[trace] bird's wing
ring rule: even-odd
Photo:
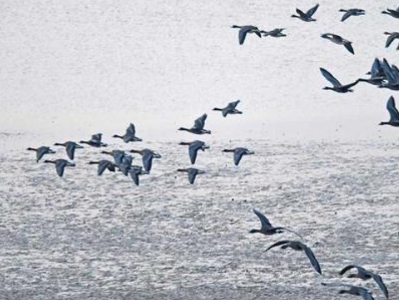
[[[241,46],[244,42],[247,34],[251,29],[247,27],[244,27],[240,29],[239,32],[238,39],[239,37],[239,43]]]
[[[379,59],[375,58],[375,59],[372,66],[371,71],[371,77],[374,77],[378,75],[380,71],[381,67],[381,65]]]
[[[342,85],[332,74],[325,69],[324,68],[320,68],[320,70],[323,76],[335,87],[341,87]]]
[[[355,265],[349,265],[345,267],[339,272],[339,275],[343,275],[349,270],[355,268],[357,269],[359,267]]]
[[[253,211],[259,219],[260,220],[262,229],[268,229],[272,228],[272,226],[270,222],[265,215],[264,215],[260,212],[255,209],[253,209]]]
[[[345,41],[344,46],[350,53],[355,54],[354,50],[352,46],[352,43],[350,42],[346,42]]]
[[[72,160],[74,160],[74,156],[76,145],[72,143],[68,143],[66,147],[67,156]]]
[[[100,133],[98,134],[92,135],[91,139],[92,141],[96,141],[100,142],[102,138],[102,134]]]
[[[390,117],[390,121],[399,122],[399,113],[396,107],[394,98],[391,96],[388,101],[387,104],[387,110],[389,111]]]
[[[103,160],[99,162],[98,166],[98,170],[97,174],[100,176],[102,175],[104,171],[108,168],[109,162],[105,160]]]
[[[343,16],[342,15],[341,22],[343,22],[351,16],[353,15],[353,11],[349,11],[351,10],[347,11]]]
[[[362,296],[364,300],[375,300],[370,292],[367,289],[361,288],[356,289],[358,290],[359,294],[360,295]]]
[[[130,123],[129,127],[126,129],[126,135],[131,135],[135,136],[135,132],[136,133],[134,124]]]
[[[190,184],[194,184],[196,177],[198,173],[198,170],[196,169],[189,169],[188,176]]]
[[[57,162],[56,165],[56,171],[58,175],[58,176],[63,177],[64,171],[66,166],[65,162]]]
[[[391,84],[395,84],[396,80],[391,68],[391,67],[385,58],[382,63],[382,68],[386,76],[389,83]]]
[[[278,246],[288,244],[292,241],[286,240],[281,240],[283,241],[279,241],[268,247],[265,251],[266,252],[271,249]]]
[[[195,145],[190,145],[189,150],[189,154],[191,163],[194,164],[196,160],[198,151],[198,147],[194,144]]]
[[[243,149],[237,149],[234,153],[234,163],[237,167],[238,166],[245,152],[245,150]]]
[[[382,291],[384,295],[388,300],[389,297],[388,290],[381,277],[382,276],[377,275],[373,273],[369,272],[369,273],[372,277],[374,280],[378,285]]]
[[[140,185],[139,184],[139,173],[135,170],[133,170],[129,172],[131,177],[133,180],[136,186]]]
[[[320,274],[322,274],[321,268],[313,252],[310,248],[305,245],[303,245],[303,246],[305,253],[309,259],[314,269]]]
[[[386,42],[385,46],[387,49],[396,38],[396,36],[391,34],[392,35],[389,35]]]
[[[36,153],[36,156],[38,162],[44,155],[48,153],[48,149],[44,147],[42,147],[38,149]]]
[[[144,154],[142,158],[143,168],[144,166],[145,171],[150,172],[150,171],[152,167],[153,154],[149,152],[148,152]]]
[[[302,10],[298,9],[296,9],[296,11],[300,17],[306,18],[307,16]]]
[[[115,164],[119,165],[120,164],[123,162],[123,159],[125,155],[122,151],[117,151],[119,152],[114,152],[113,155],[114,160]]]
[[[306,14],[307,17],[312,17],[313,15],[317,10],[319,6],[319,4],[316,4],[315,6],[307,11]]]
[[[194,127],[200,130],[202,130],[203,129],[205,125],[205,121],[207,117],[207,114],[205,114],[203,115],[197,119],[196,119],[194,123]]]
[[[236,100],[238,101],[230,102],[228,105],[228,107],[235,109],[240,102],[240,100]]]

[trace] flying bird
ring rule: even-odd
[[[258,28],[258,27],[250,25],[240,26],[234,25],[230,27],[233,28],[240,28],[238,37],[239,41],[239,43],[241,46],[244,42],[247,34],[252,33],[256,34],[259,38],[261,38],[261,34],[259,29]]]
[[[181,127],[177,130],[183,131],[187,131],[194,134],[211,134],[211,132],[210,130],[206,130],[204,129],[206,118],[207,120],[207,114],[203,114],[202,116],[195,120],[194,125],[193,127],[188,129],[188,128]]]
[[[225,117],[230,114],[242,114],[242,112],[236,109],[237,106],[240,102],[240,100],[239,100],[232,102],[228,103],[228,104],[226,107],[222,108],[215,108],[212,110],[217,111],[221,111],[223,116],[224,117]]]
[[[66,167],[75,167],[75,164],[68,161],[64,159],[57,159],[55,160],[45,160],[44,163],[48,163],[55,164],[56,170],[57,173],[59,177],[63,177],[64,171]]]
[[[399,113],[396,107],[394,99],[392,95],[388,100],[387,105],[386,107],[390,115],[390,120],[387,122],[382,122],[378,125],[390,125],[395,127],[399,127]]]
[[[144,174],[148,174],[148,172],[144,170],[143,169],[141,166],[131,166],[128,172],[130,175],[132,179],[136,186],[139,186],[140,179],[139,181],[140,176]]]
[[[229,152],[234,153],[234,163],[237,167],[238,166],[241,160],[244,155],[251,155],[255,154],[254,151],[241,147],[237,147],[239,148],[230,149],[226,149],[222,150],[222,152],[229,153]]]
[[[389,35],[386,42],[385,47],[387,48],[391,45],[393,41],[399,38],[399,32],[394,32],[388,33],[390,32],[384,32],[385,35]],[[396,49],[397,50],[399,50],[399,43]]]
[[[113,157],[114,161],[115,164],[118,165],[122,164],[124,156],[126,155],[125,151],[121,150],[114,150],[110,151],[102,151],[101,153],[105,154],[110,155]]]
[[[346,287],[346,289],[342,289],[337,293],[342,294],[348,294],[356,296],[360,296],[365,300],[375,300],[372,295],[372,294],[368,289],[351,285],[339,283],[332,283],[328,284],[326,283],[322,283],[322,285],[327,286],[337,286]]]
[[[352,278],[359,278],[363,280],[367,280],[372,279],[376,282],[382,291],[387,300],[388,298],[389,300],[389,296],[387,288],[382,279],[381,276],[378,275],[372,272],[367,270],[364,268],[360,266],[354,265],[348,265],[340,271],[339,275],[343,275],[348,271],[352,269],[356,269],[357,273],[355,274],[351,274],[347,277]]]
[[[204,150],[211,148],[202,141],[196,140],[192,142],[182,142],[178,145],[184,145],[189,146],[189,154],[190,160],[192,164],[195,164],[197,156],[199,150],[206,151]]]
[[[130,123],[130,124],[126,130],[125,134],[122,136],[116,134],[112,136],[115,138],[119,138],[121,139],[126,143],[131,142],[142,141],[142,139],[137,137],[136,134],[136,132],[134,124]]]
[[[341,22],[343,22],[347,19],[352,16],[358,16],[365,15],[365,10],[361,9],[353,8],[355,9],[347,9],[349,10],[343,9],[338,10],[341,12],[345,12],[341,19]]]
[[[36,162],[39,162],[44,155],[48,154],[52,154],[57,153],[51,149],[47,146],[42,146],[38,148],[34,148],[30,147],[26,149],[29,151],[35,151],[36,153]]]
[[[67,141],[69,142],[61,143],[56,143],[53,145],[58,146],[62,146],[66,148],[66,152],[69,159],[74,160],[74,156],[76,148],[77,149],[81,149],[84,147],[72,141]]]
[[[142,157],[142,161],[144,169],[146,172],[150,173],[150,172],[152,168],[152,162],[154,158],[158,158],[157,159],[161,158],[161,155],[158,153],[152,150],[148,149],[144,149],[142,150],[130,150],[131,153],[137,153],[141,155]]]
[[[279,37],[287,37],[285,36],[287,35],[282,32],[286,29],[284,28],[276,28],[270,31],[263,31],[265,30],[260,31],[263,35],[265,37],[269,36],[278,38]]]
[[[286,240],[282,240],[274,244],[267,248],[265,252],[275,247],[281,246],[281,249],[285,249],[290,248],[297,251],[304,251],[315,271],[321,275],[322,275],[321,267],[320,266],[314,254],[310,248],[301,242],[299,241]]]
[[[101,147],[105,147],[108,145],[101,141],[102,139],[102,135],[101,133],[97,133],[99,134],[92,135],[91,139],[88,141],[80,141],[81,144],[87,144],[93,147],[97,147],[97,148]]]
[[[108,160],[102,160],[98,161],[90,161],[89,164],[94,164],[98,165],[98,169],[97,173],[99,177],[100,176],[105,172],[103,171],[107,170],[111,172],[115,172],[115,169],[116,165],[110,161]]]
[[[198,174],[204,174],[205,172],[205,171],[194,168],[188,168],[186,169],[179,169],[176,171],[180,172],[184,172],[188,173],[188,177],[190,184],[194,184],[196,178]]]
[[[332,90],[336,92],[341,93],[353,92],[353,90],[351,88],[361,81],[359,79],[352,83],[346,85],[342,85],[332,74],[325,69],[324,68],[320,68],[320,70],[322,74],[333,86],[334,87],[325,87],[322,89],[327,90]]]
[[[386,14],[391,16],[395,18],[399,18],[399,7],[395,10],[391,9],[387,9],[387,10],[382,12],[382,14]]]
[[[253,229],[248,232],[251,233],[260,233],[266,235],[271,235],[283,233],[286,231],[293,233],[298,236],[302,239],[302,236],[295,232],[289,229],[282,227],[273,227],[267,217],[260,212],[255,209],[252,210],[259,219],[261,223],[261,229]]]
[[[313,18],[312,17],[317,10],[319,6],[319,4],[317,4],[312,8],[310,9],[305,13],[299,9],[296,9],[296,13],[299,15],[293,15],[290,17],[297,18],[298,18],[302,20],[302,21],[309,22],[313,22],[317,20]]]
[[[355,54],[354,50],[352,46],[352,42],[349,41],[336,34],[327,33],[321,35],[322,38],[327,39],[334,43],[339,45],[343,45],[350,53]]]

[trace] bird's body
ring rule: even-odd
[[[192,164],[195,164],[197,156],[199,150],[206,151],[204,150],[211,148],[202,141],[196,140],[195,141],[187,143],[188,142],[181,142],[180,145],[184,145],[189,146],[189,154],[190,160]]]
[[[206,130],[204,129],[206,118],[207,120],[207,114],[202,115],[202,116],[195,120],[194,125],[193,127],[189,128],[180,127],[179,130],[182,131],[186,131],[195,134],[211,134],[211,132],[210,130]]]
[[[362,82],[366,82],[373,85],[381,85],[386,77],[385,73],[378,58],[375,58],[372,65],[371,69],[372,70],[366,74],[371,75],[369,79],[364,79],[360,78],[359,81]]]
[[[132,166],[133,160],[134,158],[130,155],[124,155],[121,163],[116,165],[121,172],[126,176],[128,175],[130,170]]]
[[[56,170],[57,173],[59,177],[63,177],[64,171],[66,167],[75,167],[75,164],[68,161],[64,159],[57,159],[55,160],[46,160],[43,162],[48,163],[55,164]]]
[[[117,135],[113,135],[114,138],[118,138],[122,139],[125,143],[132,142],[137,142],[142,141],[142,139],[137,137],[136,134],[136,132],[134,124],[130,123],[124,135],[123,136]]]
[[[299,9],[296,9],[296,13],[299,15],[293,15],[290,17],[297,18],[298,18],[303,21],[308,22],[313,22],[317,20],[313,18],[314,13],[316,12],[319,6],[319,4],[317,4],[312,8],[310,9],[305,13]]]
[[[273,227],[270,222],[266,217],[265,215],[255,209],[252,210],[259,219],[261,223],[261,229],[253,229],[248,233],[260,233],[266,235],[271,235],[283,233],[286,231],[294,233],[302,239],[302,236],[301,236],[297,233],[289,229],[282,227]]]
[[[129,152],[133,153],[137,153],[141,155],[142,157],[142,161],[144,169],[146,172],[150,173],[150,172],[152,168],[152,162],[154,158],[161,158],[161,155],[158,153],[149,149],[144,149],[142,150],[132,150]]]
[[[260,31],[263,35],[265,37],[269,36],[272,37],[277,37],[275,38],[282,37],[287,37],[285,36],[287,35],[282,32],[286,29],[284,28],[276,28],[270,31],[263,31],[265,30]]]
[[[365,10],[361,9],[353,8],[355,9],[351,9],[345,10],[347,9],[341,9],[338,11],[343,12],[344,12],[344,14],[341,19],[341,22],[343,22],[349,18],[349,17],[354,16],[358,16],[365,15]]]
[[[52,154],[57,153],[51,149],[47,146],[42,146],[38,148],[34,148],[30,147],[26,149],[29,151],[35,151],[36,153],[36,162],[39,162],[44,155],[48,154]]]
[[[221,111],[223,116],[224,117],[225,117],[230,114],[242,114],[242,112],[236,109],[237,106],[240,102],[240,100],[236,100],[238,101],[230,102],[226,107],[222,108],[215,108],[212,110],[217,111]]]
[[[336,92],[341,93],[353,92],[353,90],[351,88],[357,84],[360,80],[361,79],[359,79],[352,83],[346,85],[342,85],[332,74],[325,69],[324,68],[320,68],[320,70],[322,74],[333,86],[334,87],[325,87],[322,89],[328,90],[332,90]]]
[[[106,144],[101,141],[102,139],[102,135],[101,133],[97,133],[99,134],[92,135],[91,139],[87,141],[80,141],[81,144],[86,144],[96,148],[105,147],[108,145]]]
[[[327,39],[334,43],[339,45],[343,45],[350,53],[355,54],[354,50],[352,46],[352,42],[349,41],[336,34],[327,33],[321,35],[322,38]]]
[[[391,96],[388,100],[387,105],[386,107],[390,115],[390,120],[387,122],[382,122],[378,125],[390,125],[395,127],[399,127],[399,113],[396,107],[394,98]]]
[[[234,153],[234,163],[237,167],[238,166],[241,160],[244,155],[251,155],[255,154],[253,151],[246,148],[240,147],[232,149],[225,149],[221,152],[230,153],[228,152]]]
[[[110,161],[108,160],[102,160],[98,161],[90,161],[89,164],[94,164],[98,165],[98,169],[97,173],[99,177],[100,176],[105,172],[103,171],[107,170],[111,172],[115,172],[115,169],[116,165]]]
[[[339,274],[343,275],[348,271],[352,269],[356,269],[357,273],[353,274],[351,274],[347,277],[352,278],[358,278],[363,280],[367,280],[372,279],[376,282],[384,294],[384,296],[389,300],[389,296],[387,288],[382,279],[381,276],[378,275],[360,266],[354,265],[349,265],[344,268],[343,268]]]
[[[71,141],[67,141],[69,142],[61,143],[56,143],[53,145],[58,146],[62,146],[66,148],[66,152],[69,159],[74,160],[74,156],[75,152],[76,149],[80,149],[83,148],[83,147],[75,142]]]
[[[190,184],[194,184],[197,176],[199,174],[204,174],[205,172],[205,171],[197,169],[198,168],[189,168],[185,169],[180,169],[176,170],[179,172],[183,172],[188,173],[188,177]]]
[[[253,33],[257,35],[257,36],[261,38],[261,34],[259,28],[255,26],[249,25],[240,26],[236,25],[234,25],[230,27],[232,28],[236,28],[240,29],[239,31],[238,40],[239,38],[239,43],[241,46],[244,42],[246,38],[247,34]]]
[[[307,256],[313,267],[317,273],[322,274],[321,268],[314,254],[310,248],[301,242],[299,241],[286,240],[282,240],[274,244],[267,248],[265,252],[275,247],[281,246],[281,249],[285,249],[290,248],[297,251],[303,251]]]

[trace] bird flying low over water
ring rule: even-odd
[[[382,12],[382,14],[386,14],[391,16],[395,18],[399,18],[399,7],[395,10],[391,9],[387,9],[387,10]]]
[[[270,31],[266,31],[262,30],[260,31],[263,35],[265,37],[269,36],[274,37],[287,37],[285,36],[287,35],[282,32],[286,29],[284,28],[277,28]]]
[[[140,176],[144,174],[148,174],[148,172],[144,170],[143,169],[141,166],[131,166],[128,172],[130,175],[132,179],[136,186],[139,186],[140,179],[139,181]]]
[[[193,127],[188,129],[188,128],[181,127],[177,130],[183,131],[187,131],[194,134],[211,134],[211,132],[210,130],[206,130],[204,129],[206,118],[207,120],[207,114],[203,114],[202,116],[195,120],[194,125]]]
[[[41,158],[43,158],[44,155],[49,154],[55,154],[56,152],[51,149],[47,146],[42,146],[38,148],[34,148],[30,147],[26,149],[29,151],[35,151],[36,153],[36,162],[39,162]]]
[[[399,32],[394,32],[388,33],[390,32],[384,32],[385,35],[389,35],[386,42],[385,47],[387,48],[391,45],[394,40],[399,38]],[[399,50],[399,43],[396,49],[397,50]]]
[[[296,12],[299,15],[293,15],[290,17],[297,18],[298,18],[302,20],[302,21],[309,22],[313,22],[317,20],[313,18],[312,17],[317,10],[319,6],[319,4],[317,4],[312,8],[310,9],[305,13],[299,9],[297,7]]]
[[[240,102],[240,100],[239,100],[232,102],[228,103],[228,104],[226,107],[222,108],[215,108],[212,110],[217,111],[221,111],[223,116],[224,117],[225,117],[230,114],[242,114],[242,112],[236,109],[237,106]]]
[[[150,172],[152,168],[152,162],[154,158],[158,158],[157,159],[161,158],[161,155],[158,153],[152,150],[148,149],[144,149],[142,150],[130,150],[131,153],[137,153],[141,155],[142,157],[142,161],[144,169],[146,172],[150,173]]]
[[[190,160],[192,164],[195,164],[197,156],[199,150],[206,151],[204,150],[211,148],[202,141],[196,140],[192,142],[182,142],[178,145],[184,145],[189,146],[189,154]]]
[[[56,170],[57,173],[59,177],[63,177],[64,171],[66,167],[75,167],[75,164],[68,161],[64,159],[58,159],[56,160],[45,160],[44,163],[50,163],[55,164]]]
[[[349,41],[345,39],[338,35],[329,33],[324,33],[326,34],[322,34],[321,37],[329,40],[334,43],[339,45],[343,45],[350,53],[355,54],[354,50],[352,46],[352,42]]]
[[[260,212],[255,209],[252,210],[259,219],[261,223],[261,228],[260,230],[256,229],[253,229],[248,232],[251,233],[260,233],[266,235],[271,235],[283,233],[287,231],[293,233],[298,236],[302,239],[302,236],[295,232],[289,229],[282,227],[273,227],[267,217]]]
[[[126,154],[124,151],[120,150],[113,150],[111,151],[103,151],[100,153],[113,156],[114,162],[117,166],[118,165],[122,164],[123,160],[123,159]]]
[[[204,174],[205,172],[205,171],[197,169],[198,168],[188,168],[186,169],[179,169],[176,171],[180,172],[184,172],[188,173],[188,179],[190,183],[190,184],[194,184],[196,178],[198,174]]]
[[[116,165],[110,161],[108,160],[102,160],[98,161],[90,161],[89,164],[94,164],[98,165],[98,169],[97,173],[99,177],[100,176],[105,172],[103,171],[107,170],[111,172],[115,172],[115,169]]]
[[[88,141],[80,141],[81,144],[87,144],[93,147],[97,147],[97,148],[101,147],[105,147],[108,145],[101,141],[102,137],[102,135],[101,133],[97,133],[99,134],[92,135],[91,139]]]
[[[231,28],[240,28],[238,37],[239,41],[239,43],[241,46],[244,42],[247,34],[251,33],[255,33],[259,38],[261,38],[261,34],[259,28],[255,26],[249,25],[240,26],[236,25],[231,26]]]
[[[136,132],[134,124],[130,123],[129,127],[127,128],[125,133],[123,136],[117,135],[113,135],[114,138],[118,138],[122,139],[125,143],[131,142],[142,141],[142,139],[137,137],[136,136]]]
[[[282,240],[274,244],[267,248],[265,252],[275,247],[281,246],[281,249],[285,249],[290,248],[297,251],[301,251],[305,252],[306,255],[311,263],[311,264],[317,273],[322,274],[321,268],[314,254],[310,248],[301,242],[299,241],[286,240]]]
[[[344,287],[347,289],[342,289],[337,293],[342,294],[348,294],[356,296],[360,296],[365,300],[375,300],[372,295],[372,294],[368,289],[351,285],[339,283],[322,283],[323,286],[337,286]]]
[[[322,89],[327,90],[332,90],[336,92],[342,93],[353,92],[353,91],[351,88],[357,84],[360,80],[359,79],[352,83],[346,85],[342,85],[332,74],[325,69],[324,68],[320,68],[320,70],[322,74],[333,86],[334,87],[325,87]]]
[[[365,15],[365,10],[361,9],[353,8],[355,9],[347,9],[349,10],[343,9],[338,10],[341,12],[345,12],[341,19],[341,22],[343,22],[347,19],[352,16],[358,16]]]
[[[62,146],[66,148],[66,152],[69,159],[74,160],[75,149],[81,149],[84,147],[72,141],[67,141],[69,142],[61,143],[56,143],[53,145],[58,146]]]
[[[238,166],[241,160],[244,155],[251,155],[255,154],[254,151],[241,147],[237,147],[239,148],[229,149],[225,149],[221,151],[227,153],[229,152],[234,153],[234,163],[237,167]]]
[[[388,298],[389,300],[389,296],[387,288],[382,279],[381,276],[378,275],[372,272],[367,270],[364,268],[360,266],[354,265],[348,265],[340,271],[339,275],[343,275],[348,271],[352,269],[356,269],[357,273],[355,274],[351,274],[347,277],[352,278],[359,278],[363,280],[367,280],[372,279],[376,282],[382,291],[387,300]]]
[[[390,120],[387,122],[382,122],[378,125],[390,125],[395,127],[399,127],[399,113],[396,107],[394,98],[391,96],[388,100],[387,105],[386,107],[390,115]]]

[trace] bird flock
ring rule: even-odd
[[[130,175],[135,184],[139,185],[141,175],[150,174],[152,167],[153,159],[159,159],[163,156],[150,149],[137,150],[133,149],[128,151],[118,149],[109,151],[101,151],[102,154],[112,156],[113,161],[105,159],[97,161],[88,161],[89,165],[97,165],[97,175],[101,175],[107,170],[111,172],[119,171],[126,176]],[[320,67],[320,72],[332,86],[327,86],[322,89],[342,93],[353,92],[352,88],[361,82],[392,90],[399,90],[399,69],[384,58],[381,60],[376,57],[368,74],[370,78],[359,78],[351,83],[343,84],[324,68]],[[248,233],[259,233],[267,236],[289,232],[293,234],[299,239],[287,239],[281,240],[269,246],[265,252],[278,247],[283,250],[289,249],[303,252],[308,259],[313,269],[323,277],[322,269],[313,251],[304,242],[302,236],[293,230],[285,227],[273,227],[267,217],[258,210],[252,209],[261,222],[261,229],[252,229]],[[108,145],[102,141],[102,133],[92,135],[90,140],[82,140],[78,143],[71,141],[63,143],[55,143],[54,146],[65,147],[68,159],[44,160],[44,163],[55,164],[56,172],[62,178],[66,167],[74,167],[75,150],[84,148],[82,144],[97,148],[106,148]],[[382,292],[386,299],[389,299],[388,289],[379,275],[358,265],[348,265],[337,274],[344,276],[349,273],[348,278],[357,278],[363,280],[373,280]],[[269,31],[261,30],[256,26],[250,25],[239,26],[233,24],[232,28],[239,29],[238,36],[239,45],[243,45],[248,34],[256,34],[259,38],[266,37],[286,37],[285,28],[277,28]],[[322,285],[328,287],[339,287],[338,293],[359,296],[366,300],[374,300],[372,292],[366,288],[360,286],[350,285],[339,282],[323,282]],[[188,153],[191,164],[195,165],[199,151],[205,151],[211,147],[201,140],[195,140],[188,142],[180,142],[179,145],[188,147]],[[205,129],[206,113],[195,120],[192,127],[180,127],[178,131],[184,131],[197,135],[211,134],[211,130]],[[382,122],[378,125],[388,125],[399,127],[399,113],[395,104],[395,100],[392,95],[388,100],[386,107],[390,116],[389,121]],[[325,33],[320,36],[338,45],[344,46],[347,51],[354,55],[355,53],[352,42],[332,33]],[[124,135],[113,134],[113,138],[121,139],[124,143],[135,142],[143,142],[142,138],[137,137],[135,126],[131,122]],[[305,12],[296,8],[296,14],[291,16],[305,22],[316,22],[315,15],[319,7],[319,3]],[[238,166],[244,155],[251,155],[255,152],[243,146],[231,149],[223,149],[222,153],[233,153],[234,164]],[[230,115],[243,114],[237,107],[241,100],[237,100],[222,108],[216,108],[212,110],[221,112],[223,117]],[[197,176],[206,172],[194,167],[180,168],[176,172],[188,173],[189,184],[194,184]],[[339,9],[343,14],[340,22],[344,22],[351,17],[366,15],[365,10],[356,8],[351,9]],[[43,146],[36,148],[28,148],[27,150],[36,152],[36,162],[40,161],[44,156],[56,153],[56,151],[47,146]],[[399,36],[399,32],[383,32],[388,36],[385,46],[387,49]],[[399,19],[399,7],[395,9],[387,9],[381,13]],[[133,165],[134,158],[131,154],[141,155],[143,165]],[[399,42],[397,48],[399,51]]]

